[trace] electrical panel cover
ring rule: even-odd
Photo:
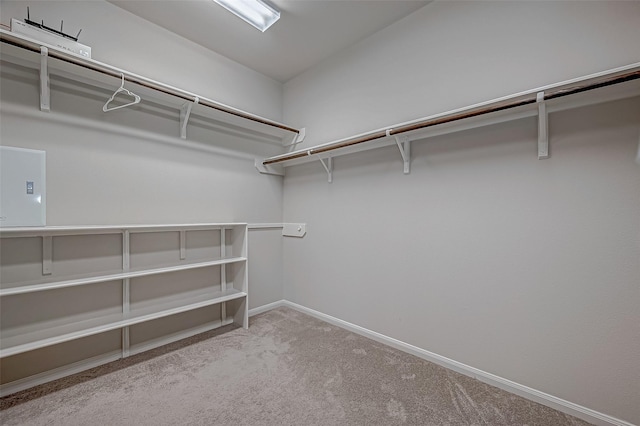
[[[46,226],[46,176],[45,172],[46,156],[44,151],[10,147],[0,145],[0,227],[15,227]]]

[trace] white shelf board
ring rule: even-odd
[[[1,57],[3,61],[36,70],[40,69],[40,52],[10,44],[16,41],[38,51],[41,45],[49,49],[48,68],[51,78],[58,76],[106,90],[115,90],[120,84],[119,77],[98,72],[90,68],[106,70],[113,74],[124,73],[127,79],[126,87],[140,95],[144,102],[149,101],[179,110],[182,106],[198,97],[201,101],[200,105],[195,105],[192,111],[192,117],[220,123],[220,125],[242,132],[249,132],[255,137],[264,137],[264,142],[281,145],[290,142],[300,131],[282,123],[253,114],[221,103],[182,89],[177,88],[95,60],[78,56],[20,34],[0,29],[0,38],[8,43],[2,43]],[[62,58],[69,58],[82,64],[77,65],[55,57],[56,55]],[[203,102],[220,107],[220,110],[202,105]],[[171,94],[178,93],[188,99]],[[161,86],[160,90],[153,88],[153,86]]]
[[[38,373],[34,375],[25,377],[5,384],[0,385],[0,398],[29,388],[55,380],[74,374],[105,364],[122,359],[122,350],[117,350],[86,359],[81,360],[74,363]]]
[[[629,72],[637,72],[640,68],[640,63],[635,63],[627,66],[526,91],[457,109],[398,124],[388,126],[368,132],[266,158],[263,161],[267,161],[299,155],[298,158],[288,159],[272,164],[286,167],[354,153],[397,144],[394,137],[382,137],[366,142],[317,153],[312,151],[319,149],[327,148],[364,137],[394,129],[465,113],[483,107],[490,107],[506,102],[516,102],[531,98],[536,93],[559,88],[571,88],[594,81],[603,76],[623,74]],[[452,121],[402,133],[397,135],[407,136],[412,142],[436,136],[529,117],[537,116],[537,104],[533,102],[528,104]],[[606,86],[590,90],[545,100],[547,111],[551,113],[591,105],[640,96],[640,78]]]
[[[0,228],[0,238],[49,236],[99,234],[121,233],[128,230],[130,233],[153,232],[178,231],[194,231],[228,229],[233,227],[246,226],[246,223],[202,223],[198,224],[168,224],[134,225],[97,225],[63,226],[27,227]]]
[[[233,324],[234,320],[232,316],[223,320],[218,320],[214,321],[188,329],[177,332],[157,338],[132,345],[129,348],[129,356],[144,352],[155,348],[200,334],[228,325]]]
[[[242,262],[246,262],[247,258],[243,257],[235,257],[210,261],[190,263],[160,267],[150,268],[139,268],[124,272],[119,272],[100,275],[90,275],[57,281],[49,282],[34,282],[27,284],[22,283],[18,286],[6,286],[0,289],[0,297],[50,290],[68,287],[87,285],[140,277],[151,275],[155,275],[181,271]]]
[[[44,328],[30,333],[12,332],[12,330],[6,330],[0,340],[0,358],[14,355],[41,348],[109,331],[160,318],[205,307],[224,302],[246,297],[247,293],[231,288],[224,291],[214,291],[209,289],[186,293],[183,297],[174,299],[168,302],[144,309],[136,310],[126,314],[115,314],[84,321],[48,328]]]

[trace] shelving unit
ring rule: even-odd
[[[142,98],[142,104],[148,101],[174,109],[180,118],[178,132],[183,139],[187,139],[187,126],[190,120],[205,121],[209,126],[223,128],[228,132],[237,133],[264,143],[282,146],[295,145],[304,139],[304,129],[298,129],[221,103],[203,96],[91,59],[80,56],[16,33],[0,29],[1,57],[3,61],[36,70],[40,73],[40,109],[46,111],[50,109],[49,77],[57,77],[99,88],[114,91],[120,84],[120,79],[124,77],[128,87]]]
[[[284,174],[283,168],[313,161],[319,161],[328,174],[328,181],[332,183],[333,158],[340,156],[383,147],[397,145],[406,175],[410,172],[411,155],[410,150],[411,142],[436,136],[529,117],[538,117],[538,159],[549,158],[548,117],[549,113],[633,97],[640,96],[640,62],[626,66],[530,90],[414,120],[389,126],[331,142],[293,151],[263,159],[259,165],[264,173]]]
[[[56,366],[50,374],[36,369],[25,377],[4,379],[12,365],[26,365],[19,357],[28,356],[30,360],[40,350],[45,358],[50,347],[63,354],[69,342],[120,332],[120,348],[111,348],[102,358],[93,356],[87,368],[114,360],[114,349],[120,350],[119,357],[124,357],[232,323],[248,328],[247,225],[241,223],[201,224],[8,228],[0,229],[2,281],[0,285],[0,354],[3,377],[1,395],[7,394],[78,371],[78,362]],[[195,313],[192,319],[181,317]]]

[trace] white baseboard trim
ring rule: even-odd
[[[284,300],[280,300],[275,302],[274,302],[251,309],[248,312],[249,317],[251,317],[273,309],[278,308],[284,306],[287,302]]]
[[[520,396],[599,426],[634,426],[633,424],[545,393],[445,357],[362,327],[306,307],[286,300],[281,300],[249,311],[250,316],[283,306],[286,306],[347,330],[442,366]]]

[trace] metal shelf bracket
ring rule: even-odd
[[[40,62],[40,110],[46,112],[50,112],[50,85],[48,69],[48,48],[44,46],[41,46],[40,51],[41,55]]]
[[[393,136],[398,147],[403,160],[404,166],[403,170],[404,174],[410,174],[410,169],[411,153],[410,155],[411,147],[411,142],[407,136],[403,135],[396,135]],[[391,129],[387,129],[386,133],[389,138],[390,136]]]
[[[328,157],[326,162],[322,159],[319,160],[325,169],[328,175],[328,183],[332,183],[333,166],[332,157]]]
[[[546,108],[546,104],[544,98],[544,92],[538,92],[537,95],[536,100],[538,108],[538,159],[544,159],[549,158],[549,151],[548,128],[548,114]]]
[[[193,102],[187,102],[181,107],[180,114],[180,136],[182,139],[186,139],[186,134],[187,126],[193,106],[199,103],[200,100],[198,96],[196,96]]]

